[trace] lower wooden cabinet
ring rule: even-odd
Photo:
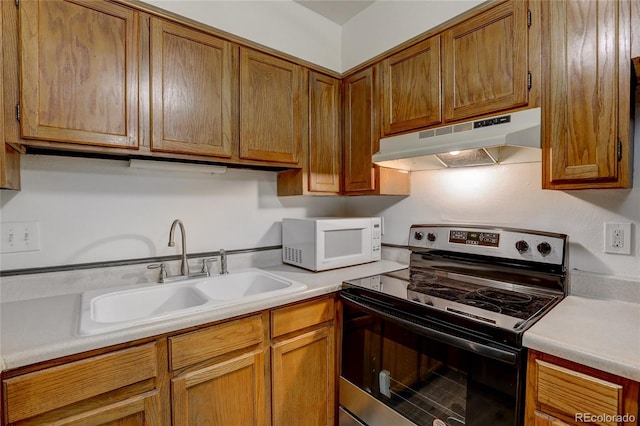
[[[638,411],[639,383],[556,357],[530,350],[527,373],[526,408],[525,426],[574,425],[593,424],[602,425],[638,425]]]
[[[3,404],[5,408],[2,424],[39,425],[45,424],[68,425],[93,425],[97,424],[130,425],[166,425],[162,402],[163,374],[161,367],[165,351],[162,340],[87,358],[13,377],[3,380]]]
[[[226,425],[333,425],[335,417],[335,304],[332,296],[287,306],[182,332],[173,333],[145,342],[131,342],[115,350],[94,351],[88,356],[77,355],[69,362],[50,361],[40,366],[30,366],[2,374],[2,399],[0,425],[146,425]]]
[[[335,310],[333,299],[325,299],[277,310],[272,313],[272,343],[271,348],[272,380],[272,425],[277,426],[297,425],[299,424],[324,426],[333,425],[335,417],[335,379],[336,371],[334,314]]]
[[[236,357],[201,368],[174,378],[171,383],[173,420],[173,425],[264,425],[265,421],[264,399],[265,395],[264,376],[264,353],[261,349],[251,352],[242,354]]]
[[[170,364],[175,373],[171,381],[172,419],[174,425],[261,425],[265,424],[264,341],[263,319],[261,315],[255,315],[250,317],[227,322],[169,338]]]

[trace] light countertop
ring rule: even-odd
[[[626,302],[615,300],[605,300],[573,295],[569,295],[528,330],[524,335],[523,342],[526,347],[640,382],[640,304]]]
[[[158,335],[268,309],[337,291],[344,280],[368,276],[405,268],[406,264],[388,260],[317,273],[282,264],[261,268],[273,274],[305,284],[307,288],[303,291],[217,309],[106,333],[91,335],[82,335],[78,334],[80,305],[82,293],[76,293],[14,301],[0,304],[1,323],[0,348],[0,366],[3,371],[82,352]]]

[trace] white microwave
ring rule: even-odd
[[[382,221],[378,216],[367,218],[307,218],[299,219],[287,218],[283,219],[282,230],[283,262],[314,271],[319,271],[365,263],[380,260],[381,252]]]

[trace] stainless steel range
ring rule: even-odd
[[[560,301],[566,295],[567,235],[526,230],[459,225],[413,225],[410,232],[409,246],[412,251],[409,269],[345,282],[340,295],[343,307],[342,354],[340,388],[340,424],[397,425],[475,425],[482,426],[519,425],[523,424],[526,351],[522,346],[523,332]]]

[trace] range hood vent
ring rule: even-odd
[[[541,112],[540,107],[503,115],[386,138],[380,139],[380,151],[373,155],[372,162],[385,167],[411,171],[480,165],[537,162],[541,161],[541,145],[540,134]]]

